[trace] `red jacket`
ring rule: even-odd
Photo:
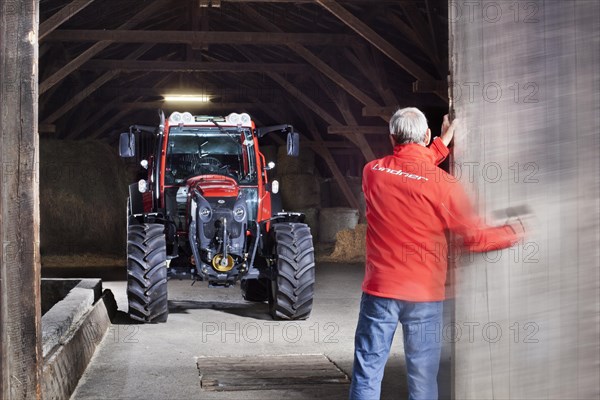
[[[393,155],[369,162],[365,167],[363,174],[363,189],[366,201],[367,234],[366,239],[366,273],[362,288],[364,292],[375,296],[412,301],[439,301],[445,298],[444,284],[446,279],[447,259],[446,230],[453,231],[463,237],[463,245],[470,251],[482,252],[509,247],[519,240],[511,226],[488,227],[476,215],[465,192],[455,178],[435,166],[447,156],[447,150],[437,138],[430,149],[417,144],[396,145]]]

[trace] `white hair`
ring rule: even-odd
[[[389,125],[390,133],[394,138],[397,144],[414,143],[423,143],[426,139],[428,126],[426,117],[419,109],[412,107],[408,107],[397,110],[390,120]]]

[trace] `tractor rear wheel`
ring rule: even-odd
[[[271,281],[269,301],[270,311],[274,319],[280,319],[295,320],[308,318],[312,309],[314,291],[315,275],[314,248],[310,228],[304,223],[276,223],[271,227],[274,233],[276,264],[275,278]]]
[[[166,243],[163,224],[129,224],[128,229],[127,260],[127,293],[130,317],[137,321],[154,323],[159,322],[166,322],[168,314],[167,274],[166,257]]]
[[[268,300],[270,280],[262,278],[259,279],[249,279],[241,281],[242,296],[246,301],[259,302],[264,302]]]

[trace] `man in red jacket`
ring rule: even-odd
[[[444,171],[436,167],[447,153],[438,139],[427,149],[431,136],[424,113],[415,108],[405,108],[397,111],[390,120],[391,141],[394,148],[393,154],[368,163],[363,170],[363,189],[366,201],[367,234],[366,241],[366,270],[358,324],[355,339],[355,352],[350,399],[379,399],[383,373],[398,322],[402,323],[409,392],[409,399],[438,399],[437,376],[441,350],[442,303],[444,299],[447,264],[446,231],[453,231],[462,237],[464,246],[471,251],[481,252],[510,247],[518,241],[523,232],[520,227],[508,225],[497,227],[488,227],[476,216],[464,191],[458,182]],[[455,126],[449,124],[446,115],[442,129],[442,142],[447,145],[452,137]]]

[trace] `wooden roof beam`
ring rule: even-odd
[[[38,132],[41,133],[55,133],[56,131],[56,127],[54,124],[50,124],[40,123],[38,126]]]
[[[314,0],[220,0],[221,2],[226,3],[285,3],[308,4],[314,4]],[[339,0],[340,2],[347,3],[361,3],[372,4],[373,0]],[[399,0],[377,0],[377,4],[397,4]],[[216,0],[212,0],[213,2]],[[204,0],[202,1],[208,1]]]
[[[93,45],[39,84],[39,94],[42,94],[60,82],[71,73],[76,70],[93,57],[112,44],[112,41],[102,41]],[[158,10],[165,2],[165,0],[158,0],[152,2],[126,22],[118,27],[118,29],[128,29],[133,27],[144,21]]]
[[[293,85],[282,76],[278,74],[274,73],[270,73],[267,75],[281,86],[291,95],[301,102],[330,125],[339,125],[340,123],[337,119]]]
[[[127,102],[116,105],[120,108],[123,108],[131,110],[140,109],[157,109],[162,108],[166,113],[172,110],[190,111],[190,112],[212,110],[216,111],[219,110],[242,112],[251,109],[257,109],[257,104],[251,102],[237,103],[186,103],[185,107],[180,104],[160,101],[154,102]],[[261,103],[268,107],[273,107],[274,103]]]
[[[418,80],[425,81],[434,81],[434,78],[408,57],[401,52],[353,14],[334,0],[314,0],[319,4],[330,12],[365,39],[412,76]],[[447,94],[436,92],[437,95],[447,102]]]
[[[388,119],[397,111],[398,107],[396,106],[388,106],[384,107],[363,107],[362,111],[362,115],[365,117],[387,116]]]
[[[111,96],[125,95],[126,94],[138,96],[163,96],[166,94],[191,94],[189,92],[205,94],[210,97],[218,97],[229,96],[246,97],[251,95],[255,95],[259,97],[262,95],[272,97],[276,94],[282,94],[286,92],[278,88],[270,87],[240,87],[230,88],[208,85],[190,86],[186,88],[174,87],[159,87],[155,88],[143,87],[128,87],[114,86],[110,86],[99,89],[98,93],[102,95]]]
[[[340,170],[328,147],[322,145],[325,143],[310,113],[305,109],[301,108],[299,111],[303,117],[309,131],[313,137],[315,145],[320,145],[323,147],[314,147],[313,150],[323,158],[333,175],[346,199],[351,207],[356,209],[360,209],[359,201],[353,193],[344,176]]]
[[[306,73],[307,67],[301,64],[281,63],[256,63],[234,62],[210,62],[176,61],[134,60],[92,60],[83,65],[80,69],[91,70],[104,70],[109,69],[127,71],[157,71],[180,72],[257,72]]]
[[[79,104],[107,82],[116,77],[120,73],[117,71],[110,71],[103,74],[88,85],[64,104],[60,107],[44,120],[44,123],[52,123],[54,122],[66,113]],[[135,51],[126,57],[126,59],[137,59],[153,47],[153,44],[146,44],[141,46]]]
[[[337,90],[326,85],[326,82],[320,77],[316,81],[319,86],[327,93],[334,102],[342,115],[344,120],[347,125],[354,126],[358,125],[358,124],[350,108],[346,93],[336,88]],[[375,155],[369,143],[360,132],[349,136],[348,139],[355,143],[360,150],[367,161],[375,159]]]
[[[41,41],[49,34],[62,24],[67,21],[75,15],[94,1],[95,0],[73,0],[72,2],[66,5],[59,11],[55,13],[50,17],[41,23],[39,27],[39,35],[38,40]]]
[[[386,55],[407,72],[417,79],[424,80],[435,80],[428,73],[384,39],[377,33],[349,11],[333,0],[314,0],[320,5],[334,15],[341,21]]]
[[[345,46],[353,46],[357,43],[357,39],[354,35],[342,34],[263,32],[229,32],[207,31],[176,31],[154,30],[57,30],[47,36],[46,41],[77,42],[102,41],[110,41],[114,43],[157,43],[198,45],[209,44],[252,45],[286,45],[295,43],[307,45],[322,46],[328,45]]]
[[[344,135],[352,135],[356,134],[365,135],[365,134],[372,135],[389,135],[389,128],[385,126],[343,126],[340,125],[336,126],[329,126],[328,131],[329,134]]]
[[[355,98],[365,106],[379,106],[378,102],[373,99],[328,65],[309,50],[300,44],[290,44],[290,48],[315,68]],[[278,32],[282,30],[275,25],[262,15],[252,8],[246,5],[239,6],[246,16],[253,20],[264,28],[271,31]]]
[[[123,117],[131,110],[126,109],[124,110],[120,110],[117,114],[110,117],[108,121],[105,121],[105,124],[93,131],[91,137],[96,138],[101,135],[103,131],[119,120]],[[159,86],[163,84],[170,79],[172,74],[167,74],[159,79],[153,86]],[[137,97],[135,101],[141,101],[143,97]]]

